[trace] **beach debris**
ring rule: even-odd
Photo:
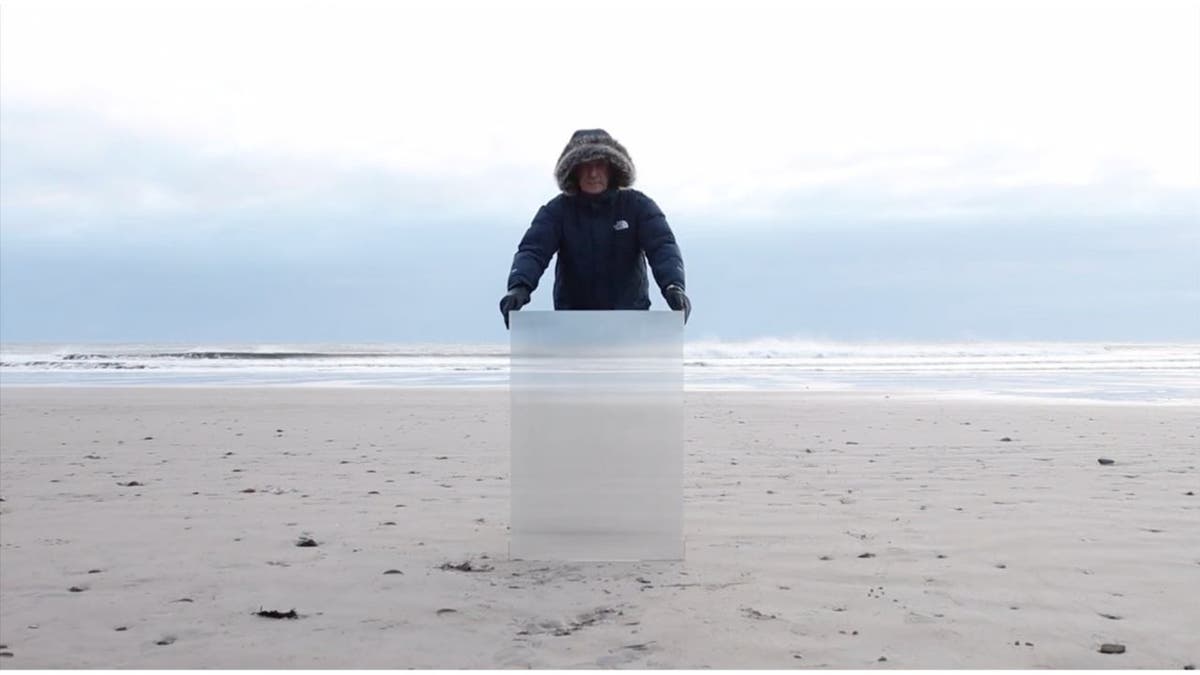
[[[1183,667],[1184,670],[1195,670],[1196,666],[1193,664],[1188,664]]]
[[[439,616],[452,613],[457,613],[457,610],[452,608],[440,608],[435,612]]]
[[[1098,458],[1098,463],[1102,465],[1112,465],[1116,462],[1114,460],[1107,458]]]
[[[994,566],[998,569],[1007,569],[1007,565],[1004,563],[998,563]]]
[[[742,607],[742,613],[748,618],[759,620],[770,620],[778,618],[773,614],[766,614],[750,607]]]
[[[90,569],[86,572],[89,574],[95,574],[102,573],[103,570],[99,569]]]
[[[128,630],[128,626],[118,626],[113,629],[117,632],[123,632]]]
[[[655,641],[648,641],[650,642],[632,644],[628,645],[622,645],[620,649],[625,649],[642,652],[647,650],[652,643],[653,645]]]
[[[173,603],[193,603],[194,601],[192,598],[184,597],[171,601]]]
[[[385,571],[382,573],[385,575],[399,574],[403,574],[404,573],[400,570],[396,569],[389,569]]]
[[[89,454],[84,456],[84,459],[94,460],[98,460],[103,458],[102,457],[98,455],[93,454]]]
[[[833,560],[832,556],[827,555],[823,555],[819,557],[819,560],[824,561],[829,561]]]
[[[277,610],[263,610],[261,609],[255,613],[259,617],[275,619],[298,619],[299,617],[294,608],[286,612],[282,612]]]
[[[84,592],[88,588],[77,586],[71,586],[68,591],[74,593]]]
[[[884,662],[888,661],[887,657],[885,656],[881,656],[876,660],[879,662]]]
[[[243,493],[255,493],[257,489],[253,488],[247,488],[240,491]]]
[[[394,521],[385,521],[380,524],[383,526],[394,526],[398,524]]]
[[[154,440],[154,437],[151,436],[147,436],[142,439],[144,441]]]
[[[1121,620],[1122,618],[1121,616],[1112,614],[1104,613],[1099,613],[1099,616],[1111,620]]]
[[[582,628],[594,625],[610,616],[618,614],[623,614],[611,608],[601,607],[594,610],[578,615],[576,619],[570,623],[570,627],[565,634],[567,635]],[[556,631],[554,635],[560,635],[560,631]]]
[[[310,537],[305,536],[301,536],[296,542],[295,546],[300,547],[315,547],[319,545],[315,540]]]
[[[570,636],[577,631],[596,624],[612,616],[620,616],[624,613],[608,607],[600,607],[593,610],[579,615],[574,619],[565,624],[561,621],[550,619],[528,624],[525,629],[518,631],[515,635],[522,636],[541,634],[548,634],[558,637]]]
[[[874,558],[876,554],[868,552],[867,553],[863,553],[857,556],[857,557],[861,559],[865,559]]]
[[[1185,496],[1195,496],[1195,495],[1194,491],[1189,491],[1185,493]]]
[[[1004,436],[1006,437],[999,438],[1000,442],[1012,442],[1013,439],[1010,437]]]
[[[368,495],[376,495],[380,494],[380,492],[376,490],[372,490],[367,492]]]
[[[167,635],[161,638],[155,642],[156,645],[161,646],[167,646],[172,644],[178,639],[174,636]]]
[[[117,482],[119,486],[127,487],[131,487],[144,486],[144,484],[136,480],[132,480],[124,483]]]
[[[475,564],[468,560],[457,564],[447,562],[439,566],[439,569],[446,571],[475,572],[488,572],[494,569],[492,566],[483,564]]]
[[[10,651],[0,651],[0,657],[12,657],[15,655]]]
[[[1122,644],[1110,643],[1106,643],[1100,646],[1099,652],[1103,654],[1124,654],[1127,648]]]

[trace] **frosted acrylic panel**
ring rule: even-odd
[[[512,506],[510,554],[513,558],[555,560],[621,560],[682,559],[683,553],[682,514],[683,434],[682,313],[661,311],[522,311],[511,313]]]

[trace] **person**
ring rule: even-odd
[[[652,199],[631,187],[637,175],[628,151],[602,128],[575,131],[558,159],[554,173],[561,193],[539,209],[517,248],[507,280],[507,292],[499,302],[507,329],[510,311],[517,311],[528,303],[552,257],[557,254],[553,298],[555,310],[647,310],[650,306],[647,261],[663,298],[672,310],[682,311],[685,324],[690,316],[691,303],[685,292],[685,274],[681,252],[665,216]]]

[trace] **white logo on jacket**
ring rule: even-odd
[[[615,223],[613,227],[614,230],[619,231],[628,229],[629,225],[626,220],[620,220]]]

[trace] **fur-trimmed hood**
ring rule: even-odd
[[[561,191],[567,194],[577,194],[580,188],[573,172],[579,165],[597,159],[606,159],[612,168],[614,186],[620,188],[632,186],[636,178],[636,170],[628,151],[603,129],[587,129],[575,131],[559,158],[555,168],[555,177]]]

